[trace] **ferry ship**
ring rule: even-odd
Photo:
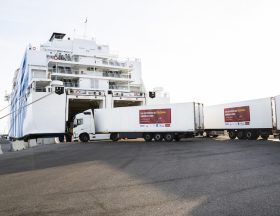
[[[20,68],[16,70],[14,75],[12,92],[10,96],[11,112],[9,137],[15,139],[28,139],[42,137],[60,137],[63,141],[63,135],[67,135],[69,141],[73,124],[73,119],[76,114],[88,109],[107,108],[144,105],[150,103],[168,103],[170,98],[162,93],[160,88],[154,99],[154,92],[150,92],[150,97],[146,90],[142,79],[141,66],[141,61],[138,59],[122,59],[118,56],[111,53],[108,45],[97,44],[95,40],[65,38],[65,33],[53,33],[48,41],[38,48],[30,45],[26,49]]]

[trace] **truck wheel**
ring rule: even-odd
[[[84,142],[88,142],[89,140],[89,135],[85,133],[81,134],[79,138],[80,140],[80,141]]]
[[[153,137],[154,136],[150,133],[145,133],[144,132],[143,137],[146,142],[148,142],[152,141]]]
[[[119,134],[117,133],[113,133],[110,135],[110,139],[115,142],[119,140]]]
[[[230,139],[233,140],[235,139],[237,135],[235,131],[229,131],[229,133],[228,134]]]
[[[252,131],[246,131],[245,134],[246,139],[251,140],[253,140],[254,134],[254,132]]]
[[[268,134],[261,134],[261,136],[263,140],[267,140],[269,136]]]
[[[57,138],[59,138],[59,142],[64,142],[64,135],[62,135]]]
[[[159,142],[163,140],[163,137],[161,133],[156,133],[154,136],[154,140],[157,142]]]
[[[164,136],[164,140],[168,142],[172,142],[174,138],[174,135],[171,133],[166,133]]]
[[[258,132],[252,131],[248,131],[245,133],[246,139],[251,140],[256,140],[259,136]]]
[[[244,139],[244,135],[243,131],[238,131],[237,134],[237,138],[241,140]]]

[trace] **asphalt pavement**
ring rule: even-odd
[[[8,152],[0,156],[0,215],[110,215],[114,216],[147,215],[191,215],[196,216],[207,215],[253,215],[280,215],[280,141],[255,141],[200,138],[193,138],[179,142],[167,143],[163,142],[159,143],[152,142],[148,143],[137,141],[75,143],[44,145],[17,152]]]

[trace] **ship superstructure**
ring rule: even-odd
[[[27,48],[20,68],[16,70],[13,82],[13,89],[10,100],[13,114],[11,115],[9,137],[19,138],[30,136],[42,136],[60,134],[71,130],[73,117],[78,113],[88,109],[101,108],[109,108],[127,106],[134,106],[146,104],[147,96],[142,79],[141,68],[141,62],[138,58],[133,60],[127,59],[122,59],[117,56],[110,53],[109,46],[97,44],[95,40],[77,39],[65,38],[65,34],[59,33],[53,33],[48,42],[41,45],[39,49],[31,46]],[[62,81],[65,90],[60,94],[54,94],[52,84],[55,81]]]

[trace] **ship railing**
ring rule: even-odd
[[[42,87],[36,86],[35,91],[38,92],[46,92],[46,87]]]
[[[112,90],[123,90],[128,91],[129,89],[129,87],[125,86],[111,85],[109,85],[109,89]]]
[[[57,69],[55,68],[50,68],[48,71],[51,73],[58,73],[69,74],[73,74],[77,75],[80,74],[79,70],[74,70],[70,68],[64,67],[58,67]]]
[[[50,74],[55,73],[65,74],[82,75],[89,75],[103,77],[109,77],[118,78],[131,79],[131,74],[114,73],[108,72],[102,72],[102,74],[101,74],[98,72],[96,73],[92,71],[84,71],[74,70],[70,68],[51,68],[48,70]]]
[[[131,75],[129,74],[114,73],[108,72],[103,72],[103,76],[105,77],[109,77],[120,78],[131,79]]]
[[[79,84],[74,82],[64,82],[64,86],[67,87],[74,87],[78,88],[79,86]]]
[[[107,65],[121,67],[128,67],[128,63],[126,62],[122,62],[110,60],[102,60],[102,64]]]
[[[132,91],[128,92],[122,92],[114,91],[113,94],[113,96],[124,97],[145,97],[145,93],[143,92],[136,92]]]

